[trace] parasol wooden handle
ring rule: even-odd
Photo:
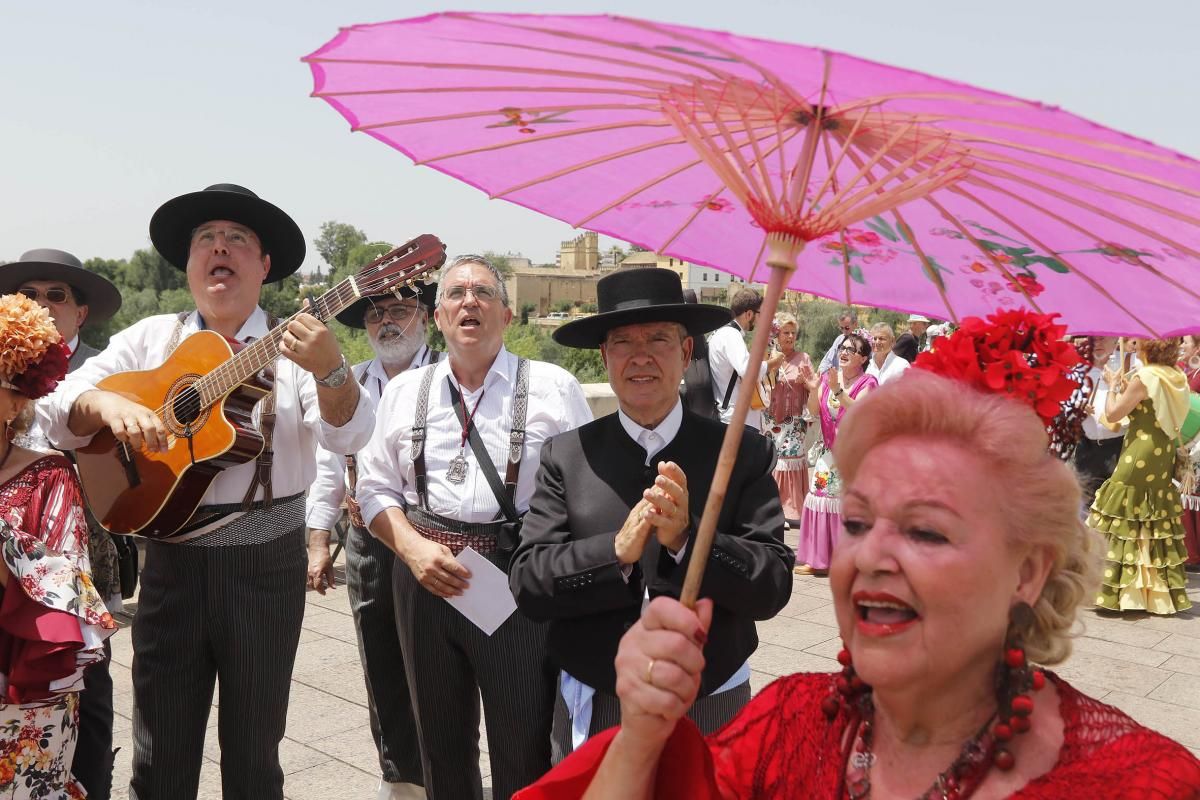
[[[710,553],[718,517],[722,508],[742,437],[752,395],[758,384],[757,376],[766,350],[773,318],[787,280],[794,268],[798,246],[791,256],[791,267],[777,264],[770,260],[771,272],[760,314],[766,322],[757,326],[750,350],[745,375],[739,390],[733,414],[725,434],[699,527],[690,545],[692,552],[680,599],[685,606],[692,609],[696,606],[705,569]]]

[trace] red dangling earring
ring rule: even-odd
[[[828,720],[833,720],[838,714],[844,698],[849,700],[872,690],[857,674],[853,666],[850,652],[844,645],[837,657],[838,662],[843,666],[841,673],[835,680],[835,690],[822,700],[821,707],[824,714]]]
[[[1034,618],[1034,612],[1027,603],[1021,602],[1014,606],[1010,612],[1010,626],[1003,657],[997,668],[996,683],[998,707],[997,720],[992,730],[997,746],[994,752],[993,762],[997,768],[1007,771],[1015,765],[1015,759],[1008,745],[1015,735],[1027,733],[1031,728],[1031,719],[1034,709],[1034,702],[1031,692],[1040,690],[1045,686],[1046,678],[1042,670],[1029,664],[1023,646],[1021,632],[1028,629]]]

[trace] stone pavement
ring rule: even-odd
[[[365,694],[343,576],[339,567],[339,588],[323,597],[310,590],[294,674],[286,736],[281,747],[281,760],[286,774],[285,793],[289,800],[373,800],[378,782],[377,761],[368,725]],[[1083,635],[1076,640],[1073,656],[1056,670],[1084,692],[1124,710],[1141,723],[1174,738],[1200,756],[1200,575],[1190,574],[1189,593],[1198,610],[1163,619],[1147,616],[1103,617],[1088,609],[1081,614]],[[753,687],[756,691],[778,676],[798,671],[835,671],[835,656],[840,647],[826,578],[796,577],[791,601],[779,616],[758,626],[761,644],[751,659]],[[126,798],[132,750],[131,733],[132,693],[130,670],[132,655],[128,630],[113,636],[113,671],[116,710],[115,745],[123,748],[117,756],[113,797]],[[210,720],[199,798],[216,800],[221,797],[215,708]],[[486,737],[481,739],[481,768],[487,785]]]

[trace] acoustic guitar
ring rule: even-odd
[[[188,523],[215,476],[225,469],[258,458],[265,440],[251,421],[253,406],[271,391],[274,382],[261,373],[279,357],[279,344],[286,328],[287,319],[262,338],[243,346],[209,330],[186,336],[158,369],[115,373],[96,384],[99,389],[115,392],[156,411],[168,432],[168,449],[163,452],[138,451],[116,439],[109,428],[101,429],[87,446],[74,451],[87,502],[99,523],[111,533],[134,534],[153,539],[171,539]],[[402,283],[410,286],[445,262],[445,246],[436,236],[425,234],[389,252],[322,294],[306,311],[325,323],[361,297],[395,291]]]

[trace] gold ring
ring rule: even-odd
[[[656,661],[655,659],[651,658],[648,663],[645,675],[645,682],[654,687],[655,685],[652,679],[652,674]]]

